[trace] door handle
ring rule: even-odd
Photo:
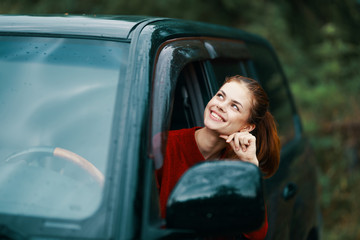
[[[295,183],[291,182],[289,183],[285,186],[283,190],[283,194],[282,194],[285,201],[287,201],[291,199],[296,195],[297,191],[297,185]]]

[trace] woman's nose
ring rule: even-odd
[[[226,112],[225,108],[224,103],[219,103],[217,106],[217,108],[220,110],[218,111],[225,112]]]

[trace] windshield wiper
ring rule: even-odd
[[[20,234],[14,231],[8,227],[4,225],[0,225],[0,239],[7,240],[23,240],[26,238]]]

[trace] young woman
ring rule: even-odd
[[[278,168],[280,156],[280,143],[275,122],[269,111],[269,100],[265,92],[258,82],[252,79],[237,75],[228,78],[218,92],[208,103],[204,112],[204,128],[198,127],[173,131],[169,132],[163,167],[156,171],[160,194],[160,203],[162,216],[165,217],[166,202],[171,191],[181,176],[185,171],[196,163],[210,159],[231,159],[249,162],[259,167],[266,177],[272,176]],[[247,239],[261,239],[265,238],[268,226],[266,215],[265,222],[261,228],[254,232],[243,234]]]

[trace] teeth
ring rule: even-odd
[[[223,121],[223,119],[218,115],[214,112],[211,112],[211,115],[216,119],[220,121]]]

